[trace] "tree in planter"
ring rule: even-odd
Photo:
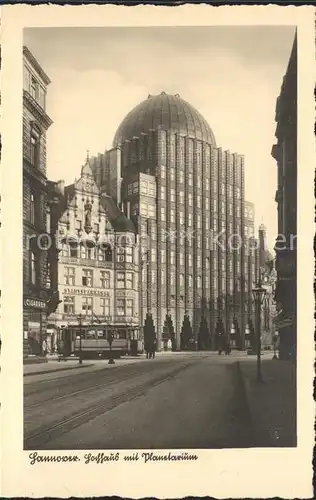
[[[193,333],[189,317],[188,315],[185,315],[184,318],[181,331],[180,338],[180,348],[181,350],[185,350],[189,348],[189,346],[190,342],[193,337]]]
[[[176,350],[176,341],[174,328],[171,316],[167,314],[166,317],[163,328],[163,337],[165,341],[171,340],[172,346],[172,350]]]
[[[201,320],[199,329],[198,338],[198,349],[201,350],[206,350],[209,346],[209,330],[207,321],[205,317],[203,316]]]
[[[237,319],[234,319],[235,338],[236,349],[239,350],[241,350],[241,337],[239,325]]]
[[[152,353],[155,347],[156,336],[155,331],[152,315],[152,314],[147,312],[144,325],[144,346],[146,353],[147,358],[149,354]]]

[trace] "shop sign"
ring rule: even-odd
[[[25,298],[24,299],[24,307],[35,309],[45,310],[47,307],[46,301],[39,299],[27,297]]]
[[[75,289],[77,288],[65,288],[63,291],[64,294],[75,295],[83,295],[92,296],[94,295],[106,297],[110,296],[109,292],[97,289],[87,288]]]

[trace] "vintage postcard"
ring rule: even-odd
[[[180,7],[59,6],[5,6],[2,11],[1,124],[1,241],[2,253],[1,308],[1,413],[2,495],[18,497],[81,497],[104,496],[178,498],[188,496],[224,498],[258,497],[305,498],[312,497],[314,319],[313,274],[314,85],[315,80],[314,7],[218,7],[185,5]]]

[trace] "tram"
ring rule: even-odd
[[[128,355],[136,355],[143,352],[143,343],[139,337],[139,327],[131,326],[120,326],[106,325],[98,324],[100,325],[74,326],[70,326],[60,329],[58,347],[59,353],[66,357],[73,355],[86,359],[101,358],[117,358]]]

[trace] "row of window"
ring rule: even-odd
[[[140,194],[152,197],[156,197],[156,187],[154,183],[153,182],[149,182],[142,180],[139,185],[137,181],[132,183],[128,185],[128,195],[136,194],[140,193]]]
[[[112,250],[110,246],[96,247],[89,248],[83,245],[74,247],[69,245],[63,244],[61,247],[61,255],[64,257],[77,258],[110,262],[114,261],[113,260],[113,254]],[[134,253],[132,247],[118,247],[116,250],[116,261],[119,262],[134,263]]]
[[[105,298],[80,297],[81,301],[81,311],[83,315],[88,316],[92,316],[95,307],[99,308],[99,314],[102,316],[111,316],[111,298]],[[134,308],[132,299],[116,299],[115,315],[129,317],[133,317],[133,312]],[[76,296],[65,296],[63,300],[63,308],[64,314],[72,315],[77,314],[77,310],[75,306]]]
[[[99,287],[107,289],[111,288],[111,276],[109,272],[105,271],[101,271],[97,275],[98,271],[89,269],[82,269],[81,280],[81,285],[88,287],[101,286]],[[116,272],[116,287],[121,288],[134,289],[134,274],[129,272]],[[64,285],[75,286],[76,284],[76,271],[81,271],[81,269],[77,269],[73,267],[65,267],[64,272]]]

